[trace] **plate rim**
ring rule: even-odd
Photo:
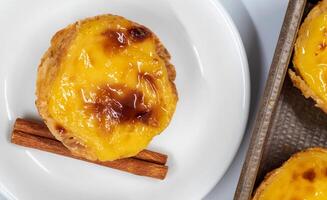
[[[217,179],[215,183],[210,188],[203,197],[204,198],[209,194],[222,179],[230,167],[232,163],[235,158],[238,151],[243,140],[244,136],[247,126],[249,115],[251,96],[250,97],[251,90],[249,64],[245,48],[239,31],[231,16],[226,9],[219,0],[208,0],[214,2],[212,3],[216,5],[217,11],[220,11],[233,36],[233,38],[236,43],[238,47],[238,53],[239,53],[242,66],[242,74],[244,81],[244,108],[245,112],[241,123],[242,125],[242,132],[236,143],[236,147],[232,153],[232,155],[228,161],[228,165],[222,171],[221,175]]]

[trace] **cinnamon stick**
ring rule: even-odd
[[[149,162],[134,158],[126,158],[118,160],[112,161],[103,162],[97,161],[90,161],[83,158],[72,155],[70,151],[60,142],[55,140],[44,137],[39,136],[25,133],[17,130],[13,130],[11,141],[13,143],[19,145],[53,153],[85,161],[112,168],[138,175],[142,176],[146,176],[159,179],[164,179],[166,175],[168,170],[167,166],[157,164]]]
[[[50,139],[56,140],[56,139],[51,133],[47,127],[44,123],[39,123],[32,121],[20,118],[17,118],[14,125],[14,130],[15,130],[33,135],[44,137]],[[135,156],[133,157],[135,158],[146,161],[163,165],[165,165],[167,161],[167,155],[148,150],[143,150]]]

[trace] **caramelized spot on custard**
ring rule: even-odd
[[[125,48],[127,47],[128,43],[125,33],[123,31],[115,30],[111,30],[109,29],[102,33],[102,36],[104,36],[104,49],[110,52],[114,52]]]
[[[129,122],[134,123],[138,121],[149,125],[156,125],[153,121],[157,122],[156,121],[153,108],[146,105],[144,101],[144,96],[142,92],[135,89],[130,89],[125,86],[121,85],[112,85],[103,87],[97,92],[95,102],[93,103],[86,103],[88,109],[89,107],[94,114],[102,126],[103,124],[106,129],[110,130],[112,125],[115,123],[120,123]]]
[[[136,26],[129,29],[128,30],[128,34],[132,41],[136,42],[140,42],[143,41],[151,36],[151,35],[150,31],[145,28],[146,27],[140,27],[142,26],[136,27]]]
[[[135,27],[130,28],[127,30],[115,30],[109,29],[105,31],[101,34],[104,38],[104,49],[109,52],[114,52],[125,49],[127,46],[134,42],[141,42],[150,37],[151,33],[147,28],[139,26],[139,27],[133,26]]]
[[[62,135],[66,133],[66,129],[60,125],[58,123],[55,127],[55,128],[58,132],[61,136]]]
[[[327,178],[327,166],[324,170],[324,174]]]
[[[313,168],[309,168],[311,169],[306,170],[302,175],[303,178],[311,182],[313,182],[316,176],[315,172]]]

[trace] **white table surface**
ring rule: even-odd
[[[251,129],[260,97],[264,88],[265,82],[267,77],[277,41],[288,3],[288,0],[217,0],[221,2],[231,16],[239,31],[247,53],[249,63],[249,67],[251,79],[251,105],[247,130],[244,136],[243,141],[233,162],[224,176],[220,181],[207,196],[204,200],[229,200],[233,199],[234,194],[247,149],[249,144],[251,134],[249,130]]]
[[[204,200],[226,200],[233,199],[234,194],[244,159],[247,148],[249,143],[250,135],[249,129],[251,129],[254,116],[257,109],[257,105],[263,89],[279,34],[288,2],[287,0],[217,0],[220,1],[229,13],[234,21],[240,33],[248,56],[251,79],[251,106],[248,127],[239,150],[232,164],[224,176],[220,181],[207,196]],[[0,200],[4,199],[0,193]]]

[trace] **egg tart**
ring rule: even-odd
[[[327,200],[327,150],[322,148],[311,148],[294,155],[279,168],[269,173],[256,191],[252,200],[323,200]]]
[[[154,137],[162,132],[168,125],[173,117],[178,99],[177,91],[174,82],[176,73],[174,67],[170,62],[170,55],[167,50],[152,31],[144,26],[126,19],[122,17],[108,14],[82,20],[70,25],[56,33],[51,40],[51,45],[42,58],[37,72],[36,95],[36,106],[41,116],[53,135],[65,145],[73,154],[92,160],[108,161],[133,156],[145,148]]]
[[[290,69],[289,72],[290,77],[294,85],[302,91],[303,95],[307,98],[313,98],[317,106],[327,113],[327,42],[327,0],[323,0],[316,5],[309,13],[305,19],[299,30],[295,45],[293,61],[295,71]]]

